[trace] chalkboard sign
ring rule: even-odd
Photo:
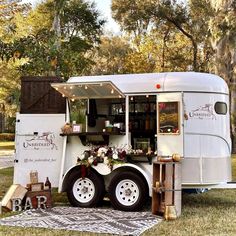
[[[178,134],[179,132],[179,121],[178,117],[179,109],[179,103],[177,102],[160,102],[159,105],[159,133],[173,133]]]

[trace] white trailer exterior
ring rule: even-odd
[[[182,188],[213,188],[231,181],[231,150],[229,104],[229,93],[227,85],[223,79],[215,75],[203,73],[187,72],[165,73],[71,77],[66,83],[53,83],[53,87],[69,100],[66,114],[17,114],[15,167],[14,178],[14,183],[25,185],[29,182],[29,172],[36,169],[39,174],[39,180],[43,182],[48,176],[51,181],[53,187],[59,187],[59,192],[67,191],[70,202],[74,205],[88,207],[98,204],[105,192],[109,193],[111,201],[114,207],[123,210],[136,210],[141,207],[147,193],[151,196],[152,190],[152,164],[144,161],[128,162],[115,165],[112,170],[105,164],[92,165],[92,170],[89,177],[81,178],[80,166],[76,165],[78,156],[81,156],[88,146],[84,145],[84,138],[89,143],[89,137],[101,138],[105,127],[104,122],[109,118],[114,122],[111,117],[112,108],[121,117],[124,127],[124,131],[121,135],[110,134],[108,138],[108,145],[128,147],[137,148],[138,141],[142,141],[158,154],[151,159],[156,160],[157,156],[170,156],[177,152],[182,158]],[[77,99],[95,99],[97,114],[104,115],[96,118],[96,124],[91,128],[87,118],[83,133],[83,139],[78,137],[82,135],[61,136],[61,127],[67,122],[71,122],[69,117],[69,104]],[[148,112],[144,107],[148,104]],[[98,135],[91,135],[96,131]]]

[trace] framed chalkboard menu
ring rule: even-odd
[[[178,134],[179,134],[179,102],[160,102],[159,104],[158,102],[159,114],[159,133]]]

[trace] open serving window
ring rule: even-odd
[[[67,98],[71,101],[69,104],[70,108],[68,113],[70,113],[70,120],[73,124],[73,129],[80,122],[76,118],[78,114],[76,111],[76,104],[77,100],[83,101],[83,107],[77,106],[78,110],[85,109],[85,122],[81,126],[78,132],[75,132],[74,129],[66,134],[63,130],[62,136],[79,136],[81,141],[83,145],[89,144],[98,145],[108,145],[111,139],[122,139],[122,137],[116,137],[125,135],[125,115],[124,111],[125,107],[125,97],[123,93],[110,81],[102,82],[86,82],[64,83],[55,83],[50,85],[55,89],[62,94],[62,96]],[[73,105],[75,108],[72,112]]]

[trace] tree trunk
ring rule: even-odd
[[[231,43],[229,38],[228,35],[226,35],[212,45],[216,46],[215,47],[216,52],[215,65],[215,69],[216,73],[224,79],[228,85],[230,90],[230,109],[229,107],[230,112],[231,124],[230,122],[231,130],[232,146],[232,150],[235,154],[236,150],[236,138],[236,118],[234,114],[235,114],[236,110],[236,76],[234,73],[234,69],[236,65],[236,50],[229,47]]]

